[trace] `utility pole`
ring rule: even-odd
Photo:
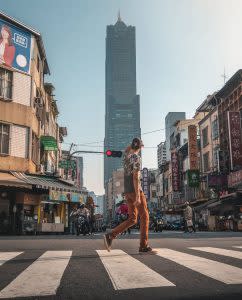
[[[71,151],[74,145],[74,143],[71,143],[70,149],[69,150],[68,159],[66,160],[70,161],[71,159]],[[68,180],[69,167],[68,169],[67,167],[66,174],[66,180]]]

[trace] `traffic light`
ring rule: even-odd
[[[119,157],[119,159],[122,155],[122,151],[107,150],[106,153],[107,157]]]

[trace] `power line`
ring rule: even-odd
[[[84,146],[84,147],[94,144],[98,144],[102,143],[102,145],[90,146],[91,147],[104,147],[104,146],[108,147],[108,145],[103,145],[104,141],[102,140],[100,141],[91,142],[76,144],[73,145],[76,146]],[[169,126],[171,127],[166,127],[158,129],[152,131],[148,131],[140,134],[142,135],[140,136],[151,134],[156,132],[163,131],[167,129],[173,128],[175,126]],[[184,125],[190,123],[190,120],[183,120],[186,121],[182,124]],[[63,142],[62,144],[70,145],[73,143],[67,143]],[[157,148],[157,146],[155,147],[143,147],[146,148]],[[180,128],[182,129],[182,125]]]

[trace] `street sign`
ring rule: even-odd
[[[66,169],[76,169],[76,161],[72,160],[61,160],[63,161],[59,161],[59,168]]]

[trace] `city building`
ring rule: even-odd
[[[103,215],[104,213],[104,195],[98,195],[96,198],[96,206],[97,204],[96,210],[96,214],[98,214]]]
[[[166,115],[165,120],[165,126],[166,144],[166,159],[169,160],[171,159],[170,146],[170,138],[172,135],[175,129],[175,125],[174,124],[179,120],[184,120],[186,119],[186,115],[185,112],[170,112]]]
[[[135,27],[126,25],[121,19],[119,14],[116,24],[107,26],[106,37],[106,89],[105,94],[106,98],[105,115],[105,129],[104,152],[108,149],[120,150],[124,150],[134,137],[140,137],[141,133],[140,124],[140,101],[136,86],[136,50]],[[122,167],[122,159],[118,158],[106,157],[104,159],[104,182],[105,188],[114,171]]]
[[[72,156],[71,159],[69,157],[69,151],[65,150],[62,150],[61,161],[60,166],[64,165],[63,166],[65,167],[64,172],[64,179],[68,181],[68,182],[72,184],[76,187],[81,190],[84,186],[83,177],[84,168],[83,167],[83,157],[76,156]],[[68,161],[70,160],[69,164],[69,166],[66,166],[66,162]]]
[[[69,210],[71,202],[81,202],[82,196],[77,188],[62,181],[60,177],[63,172],[59,167],[59,159],[61,155],[61,144],[67,128],[59,127],[57,120],[59,112],[53,93],[55,87],[50,83],[45,82],[45,75],[50,74],[48,63],[42,38],[40,33],[9,16],[0,12],[0,30],[11,38],[11,50],[8,54],[6,47],[2,50],[4,59],[0,62],[0,233],[27,233],[36,230],[40,232],[63,232],[68,230],[69,222]],[[37,229],[34,223],[37,222]]]
[[[103,205],[108,209],[105,213],[107,220],[110,221],[115,219],[116,205],[122,199],[122,195],[124,192],[124,171],[121,167],[119,170],[113,171],[112,176],[109,180],[107,186],[107,191],[105,196],[105,200],[106,204]]]
[[[166,142],[161,142],[157,147],[157,154],[158,168],[163,164],[166,162]]]

